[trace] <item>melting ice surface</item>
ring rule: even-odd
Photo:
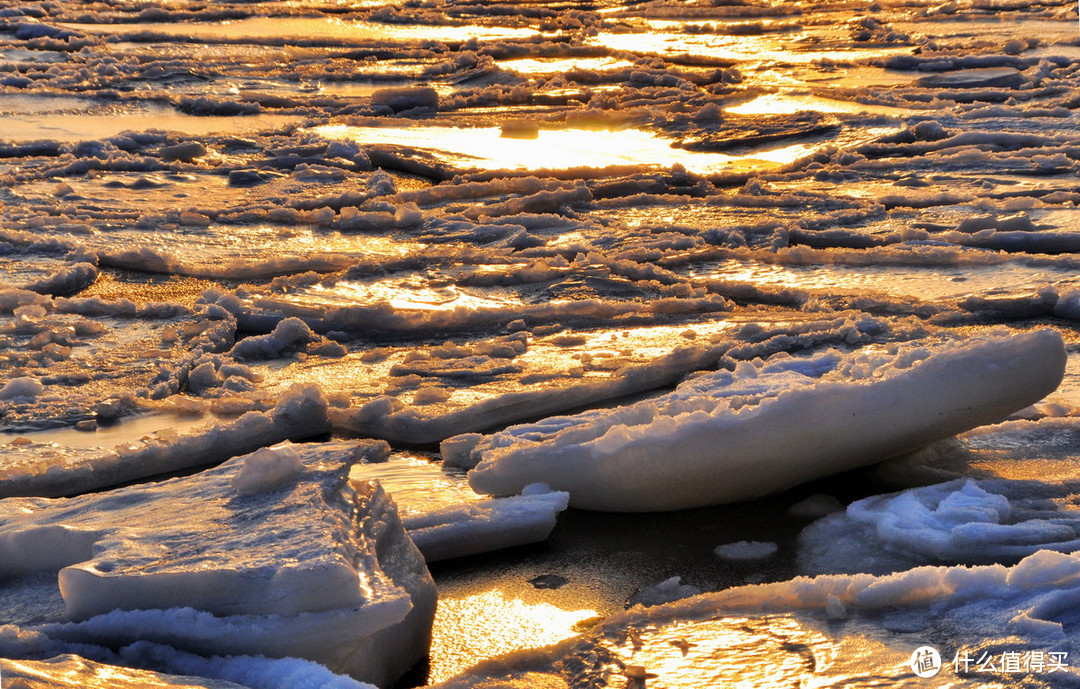
[[[212,133],[246,133],[277,128],[300,121],[296,116],[272,114],[260,114],[237,117],[187,115],[169,106],[153,103],[124,102],[116,104],[108,104],[87,99],[0,95],[0,111],[6,112],[3,116],[4,125],[0,133],[0,140],[19,141],[50,140],[68,142],[94,140],[111,137],[125,131],[154,129],[183,132],[192,135],[204,135]]]
[[[241,39],[259,41],[286,39],[305,40],[331,39],[352,42],[404,41],[464,41],[474,37],[484,40],[502,39],[538,35],[534,30],[503,27],[393,24],[308,17],[253,17],[245,19],[212,23],[129,23],[121,25],[103,24],[66,24],[66,28],[91,33],[114,35],[154,34],[213,39]]]

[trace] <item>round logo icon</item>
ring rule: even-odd
[[[941,669],[941,658],[939,653],[935,648],[928,646],[923,646],[916,649],[912,654],[909,664],[913,671],[918,677],[925,678],[935,677]]]

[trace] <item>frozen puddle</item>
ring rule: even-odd
[[[498,40],[536,36],[540,33],[532,29],[467,25],[442,25],[386,24],[364,21],[349,21],[330,18],[308,17],[253,17],[239,20],[209,23],[189,22],[157,22],[114,24],[61,24],[64,28],[85,33],[115,36],[176,36],[195,39],[237,41],[256,43],[275,43],[281,41],[331,41],[339,43],[354,43],[420,41],[463,42],[473,38],[481,40]]]
[[[70,142],[108,138],[126,131],[162,130],[182,132],[192,137],[214,133],[243,133],[277,129],[302,120],[295,116],[264,114],[231,117],[217,116],[197,116],[181,113],[170,106],[152,103],[127,102],[121,105],[87,99],[19,96],[14,98],[0,101],[0,111],[5,109],[3,129],[0,133],[0,140],[21,142],[39,140]]]
[[[613,166],[666,167],[681,165],[688,170],[703,174],[716,173],[733,169],[767,169],[789,163],[823,146],[823,142],[782,145],[741,155],[690,151],[673,147],[675,140],[637,129],[619,130],[575,129],[539,130],[534,139],[504,138],[499,127],[466,128],[445,126],[389,127],[357,127],[342,125],[315,127],[314,132],[326,138],[351,140],[363,145],[385,144],[433,150],[443,160],[455,167],[489,169],[548,169],[601,168]]]

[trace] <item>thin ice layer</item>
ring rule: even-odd
[[[555,526],[558,513],[566,509],[569,498],[568,493],[551,491],[542,486],[536,486],[519,496],[471,502],[458,506],[443,508],[405,518],[404,526],[428,563],[537,542],[546,540]]]
[[[614,511],[669,510],[748,499],[787,488],[805,481],[887,459],[976,426],[1001,420],[1009,413],[1033,403],[1054,390],[1064,375],[1065,351],[1059,334],[1046,330],[1010,337],[987,337],[932,349],[908,348],[843,356],[833,351],[806,359],[789,358],[702,376],[683,383],[671,394],[612,410],[598,410],[510,428],[479,440],[468,453],[479,462],[469,475],[474,490],[490,494],[514,494],[529,483],[540,482],[571,493],[571,506]]]
[[[21,496],[55,497],[78,494],[148,477],[216,463],[283,440],[298,440],[325,432],[329,429],[326,399],[317,387],[309,386],[288,391],[273,409],[265,412],[252,411],[231,422],[211,426],[178,436],[168,432],[133,443],[125,443],[110,449],[83,449],[33,441],[24,436],[0,446],[0,497]]]
[[[380,443],[337,442],[318,445],[286,445],[237,458],[193,476],[63,500],[9,499],[2,501],[4,578],[16,586],[29,575],[56,573],[68,618],[31,627],[56,642],[120,646],[144,639],[200,655],[258,655],[305,658],[326,665],[330,670],[380,684],[392,682],[426,651],[436,592],[419,553],[405,536],[392,502],[375,483],[345,482],[348,466],[370,452],[384,451]],[[267,452],[298,455],[297,470],[283,475],[257,460]]]

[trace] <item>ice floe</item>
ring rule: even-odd
[[[370,451],[379,451],[379,443],[338,442],[326,444],[284,446],[271,452],[291,457],[300,468],[287,474],[267,472],[264,450],[192,476],[63,500],[12,498],[3,501],[6,593],[22,596],[23,604],[7,610],[4,621],[30,631],[21,653],[34,654],[34,643],[55,649],[120,648],[148,641],[202,656],[298,657],[323,664],[333,671],[384,686],[394,680],[426,652],[436,592],[419,553],[406,536],[391,500],[376,483],[346,482],[347,467]],[[43,537],[51,547],[39,548]]]
[[[921,348],[842,357],[834,353],[804,359],[785,358],[756,367],[749,365],[692,379],[668,395],[614,410],[600,410],[518,426],[477,440],[468,453],[479,461],[470,473],[470,483],[479,493],[513,494],[529,483],[542,482],[571,493],[571,505],[594,509],[636,511],[673,509],[747,499],[787,488],[810,479],[873,463],[982,424],[995,422],[1053,392],[1063,377],[1065,358],[1060,336],[1049,330],[1009,338],[983,338],[937,349]],[[908,413],[897,414],[901,403]]]

